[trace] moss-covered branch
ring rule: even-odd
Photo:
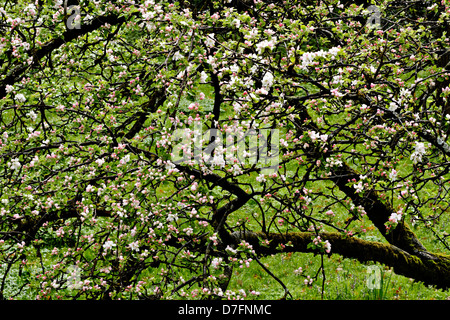
[[[337,233],[319,233],[321,239],[326,240],[331,244],[331,253],[342,255],[343,257],[356,259],[362,262],[372,261],[381,263],[394,268],[394,271],[398,274],[442,288],[450,288],[450,257],[438,254],[429,255],[420,257],[409,253],[393,245],[359,239],[354,237],[350,237]],[[285,245],[283,252],[318,252],[307,246],[311,243],[312,237],[316,234],[307,232],[294,232],[285,234],[271,233],[266,234],[258,232],[236,232],[231,234],[236,242],[244,240],[251,244],[256,254],[263,255],[268,255],[280,253],[280,245]],[[265,240],[269,240],[269,245],[264,245],[260,244]]]

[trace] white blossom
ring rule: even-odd
[[[175,61],[179,60],[183,58],[183,56],[178,50],[173,56],[173,60]]]
[[[416,142],[414,152],[411,154],[410,159],[414,162],[412,163],[417,163],[421,161],[423,156],[426,152],[425,148],[425,144],[421,142]]]
[[[235,64],[234,64],[230,67],[230,71],[234,73],[237,73],[239,70],[239,66]]]
[[[333,58],[339,53],[340,49],[341,48],[335,47],[332,48],[328,51],[330,55],[332,55]]]
[[[313,142],[320,138],[321,137],[320,134],[314,131],[312,131],[308,132],[308,133],[310,137]]]
[[[126,155],[125,155],[123,159],[122,159],[124,163],[126,163],[130,161],[130,155],[128,154]]]
[[[221,155],[219,155],[215,154],[213,159],[211,163],[212,165],[221,167],[222,169],[225,165],[225,161],[223,156]]]
[[[401,220],[402,216],[401,212],[395,212],[391,214],[389,218],[389,221],[396,223]]]
[[[92,15],[88,14],[83,18],[83,23],[86,24],[92,24],[92,23],[94,19],[94,17]]]
[[[398,105],[394,102],[390,102],[390,104],[388,110],[394,112],[398,107]]]
[[[105,162],[105,160],[103,159],[98,159],[95,161],[100,168]]]
[[[111,249],[115,246],[117,245],[113,242],[114,241],[109,240],[105,242],[103,246],[104,249],[107,250]]]
[[[269,41],[267,40],[263,40],[263,41],[256,44],[257,49],[256,50],[258,54],[261,54],[267,48],[269,48],[271,51],[275,45],[276,40],[275,36],[273,39]]]
[[[19,159],[15,158],[13,159],[12,159],[9,165],[10,169],[16,170],[20,168],[21,167],[21,163],[20,165]]]
[[[394,181],[398,178],[397,177],[398,172],[394,169],[393,168],[389,175],[389,179],[392,181]]]
[[[207,73],[204,71],[202,71],[200,75],[200,83],[206,83],[206,81],[208,77]]]
[[[36,121],[37,117],[37,114],[33,111],[32,110],[26,114],[31,118],[33,122]]]
[[[137,241],[130,243],[129,246],[131,250],[135,251],[139,251],[139,248],[138,241]]]
[[[257,178],[256,176],[256,180],[259,182],[266,182],[265,176],[264,174],[260,174]]]
[[[353,186],[356,190],[356,193],[359,193],[363,191],[363,186],[362,181],[359,181],[359,183]]]
[[[32,16],[35,16],[37,12],[36,6],[34,4],[30,4],[23,10]]]
[[[217,269],[220,265],[223,259],[221,258],[214,258],[211,263],[212,267],[215,269]]]
[[[178,220],[178,216],[175,214],[170,213],[169,215],[168,213],[167,220],[169,222],[176,221]]]
[[[232,248],[232,247],[228,245],[225,249],[225,251],[226,251],[230,254],[236,254],[237,252],[238,251]]]
[[[205,42],[206,46],[211,47],[213,47],[215,43],[215,35],[213,34],[211,34],[207,36]]]
[[[25,96],[22,94],[17,94],[15,97],[15,99],[19,101],[20,102],[25,102],[26,100]]]
[[[268,88],[270,88],[273,84],[273,76],[270,72],[266,72],[266,73],[263,78],[262,83],[263,87]]]

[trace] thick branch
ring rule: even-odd
[[[435,255],[430,258],[422,258],[411,254],[393,245],[362,240],[354,237],[350,237],[337,233],[319,233],[321,239],[330,241],[332,253],[339,254],[347,258],[351,258],[356,259],[362,262],[375,261],[394,268],[395,273],[442,288],[450,288],[450,257],[442,255]],[[316,252],[312,249],[307,247],[315,233],[303,232],[289,233],[285,234],[271,233],[266,234],[253,232],[234,232],[232,236],[235,242],[244,240],[250,243],[257,254],[262,255],[268,255],[280,253],[279,245],[286,245],[289,241],[293,246],[285,246],[282,252]],[[271,243],[267,246],[261,246],[261,240],[267,240]]]
[[[40,216],[36,217],[24,217],[17,219],[17,226],[14,230],[5,232],[4,231],[2,239],[7,239],[11,237],[16,237],[22,234],[24,242],[28,242],[34,240],[36,234],[42,226],[45,223],[61,219],[63,220],[71,218],[80,217],[78,210],[72,207],[65,210],[48,212],[43,212]],[[111,217],[111,212],[102,208],[97,208],[95,212],[95,216],[107,217]]]

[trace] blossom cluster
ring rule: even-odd
[[[308,247],[323,253],[325,253],[329,254],[331,251],[331,245],[329,241],[327,240],[323,240],[320,235],[315,237],[313,237],[312,242],[308,244]]]

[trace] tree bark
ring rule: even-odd
[[[366,262],[373,261],[382,263],[393,268],[396,273],[408,277],[412,278],[417,281],[421,281],[428,285],[434,285],[439,288],[450,288],[450,257],[444,255],[436,254],[428,258],[422,258],[407,252],[393,245],[369,241],[330,232],[331,233],[318,233],[322,240],[328,240],[331,245],[331,254],[338,254],[344,257],[356,259],[362,262]],[[281,244],[285,245],[283,252],[311,252],[316,253],[318,252],[308,247],[316,233],[304,232],[294,232],[285,234],[273,233],[266,234],[259,232],[235,232],[231,235],[237,243],[244,240],[251,244],[256,254],[264,256],[280,253],[279,247]],[[271,243],[267,246],[260,245],[262,240],[267,240]],[[286,245],[289,241],[291,245]]]

